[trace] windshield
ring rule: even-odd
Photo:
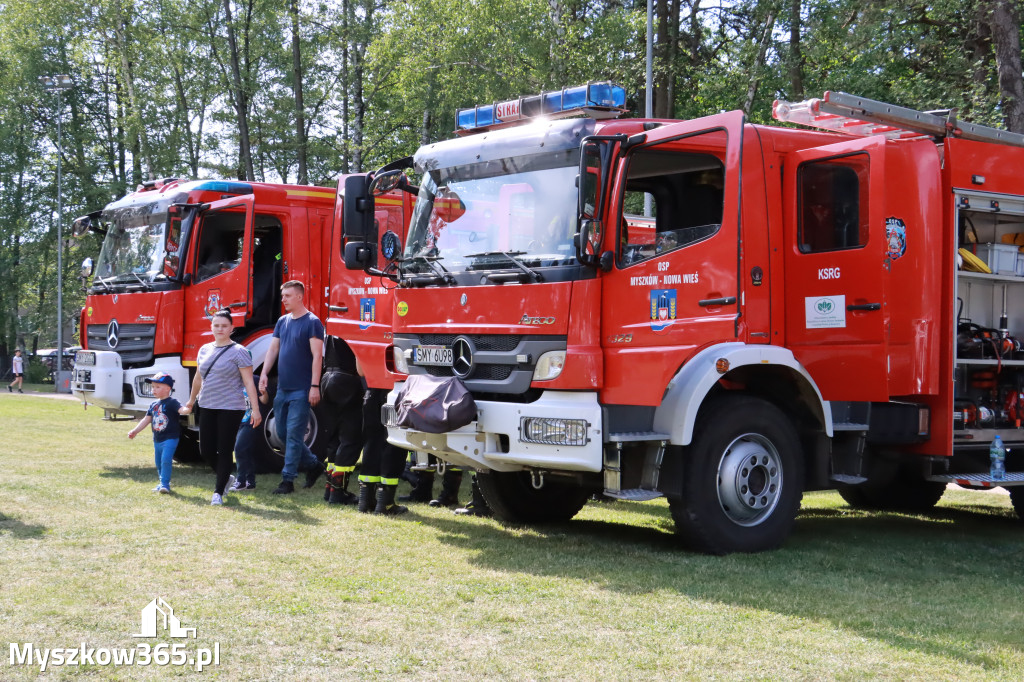
[[[162,271],[164,254],[165,223],[170,200],[152,203],[104,210],[100,219],[107,231],[97,263],[95,280],[106,283],[143,281],[148,282],[165,278]]]
[[[530,267],[575,264],[574,235],[576,231],[577,196],[575,183],[578,172],[579,148],[550,153],[498,159],[469,165],[425,171],[412,218],[404,256],[403,271],[407,273],[435,273],[441,268],[453,273],[475,270],[516,269],[515,259]],[[439,259],[440,268],[431,264]]]

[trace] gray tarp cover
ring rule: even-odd
[[[443,433],[455,430],[471,423],[476,417],[476,407],[474,399],[461,381],[457,377],[445,378],[424,375],[410,375],[396,397],[397,422],[399,426],[427,433]]]

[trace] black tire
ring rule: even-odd
[[[869,510],[923,512],[932,510],[941,498],[946,488],[944,483],[928,481],[923,478],[919,469],[909,462],[899,462],[870,452],[865,455],[870,457],[866,482],[858,485],[844,485],[837,487],[841,497],[852,507]]]
[[[497,519],[511,523],[535,523],[564,522],[573,518],[583,507],[593,491],[579,486],[545,477],[543,486],[539,490],[533,487],[530,474],[526,472],[493,472],[477,475],[477,484],[484,498]]]
[[[260,403],[260,413],[263,420],[259,427],[261,437],[257,438],[255,451],[253,456],[256,473],[267,474],[281,473],[284,463],[284,446],[278,440],[275,432],[273,402],[276,395],[276,377],[272,375],[269,380],[267,389],[268,401],[266,405]],[[326,427],[328,419],[332,418],[321,401],[319,405],[310,410],[309,424],[305,441],[312,451],[322,462],[325,458],[325,451],[328,430]]]
[[[174,460],[180,463],[187,464],[198,464],[203,462],[199,448],[198,437],[198,431],[189,429],[183,425],[180,434],[179,442],[174,455]]]
[[[803,455],[797,433],[789,419],[779,408],[764,400],[748,396],[720,398],[703,409],[691,444],[683,449],[683,480],[681,496],[668,499],[679,539],[689,548],[711,554],[766,551],[779,547],[789,535],[799,509],[803,488]]]
[[[1024,522],[1024,487],[1018,486],[1008,488],[1012,505],[1017,514],[1019,520]]]

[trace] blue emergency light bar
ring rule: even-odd
[[[605,80],[587,84],[496,103],[477,106],[458,110],[456,118],[456,131],[467,131],[504,123],[519,121],[541,116],[557,118],[584,113],[595,118],[615,117],[625,112],[625,89]]]

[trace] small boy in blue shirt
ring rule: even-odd
[[[173,455],[180,439],[180,425],[178,414],[183,408],[178,401],[170,397],[174,382],[173,377],[165,373],[158,373],[152,377],[144,380],[152,385],[153,394],[158,399],[151,404],[146,414],[128,434],[128,438],[132,439],[148,425],[152,423],[156,467],[160,482],[153,490],[162,494],[169,494]]]

